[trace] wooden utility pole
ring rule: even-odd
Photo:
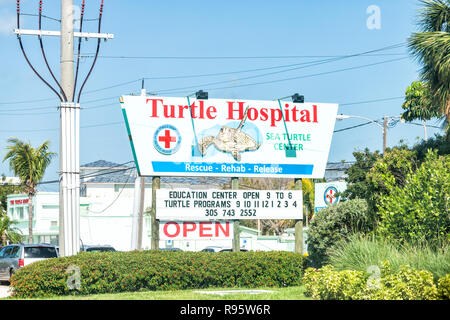
[[[154,250],[159,250],[159,222],[156,218],[156,193],[159,188],[160,190],[160,177],[153,177],[152,180],[152,199],[151,220],[151,249]]]
[[[295,226],[295,252],[302,254],[303,254],[303,220],[297,220]],[[302,179],[298,178],[294,179],[295,185],[295,190],[303,191],[302,190]],[[302,198],[302,203],[300,207],[301,209],[303,205],[303,195]]]
[[[233,239],[232,248],[233,252],[239,252],[240,250],[240,221],[238,220],[234,220],[233,226],[234,230],[233,235]],[[239,188],[239,178],[235,177],[231,178],[231,184],[232,190],[238,190]]]
[[[384,155],[386,150],[387,144],[387,139],[388,121],[388,116],[385,115],[384,118],[383,135],[383,155]]]

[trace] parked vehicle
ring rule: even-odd
[[[227,249],[223,249],[218,252],[231,252],[233,251],[232,248],[225,248]],[[246,252],[249,250],[241,248],[240,251],[241,252]]]
[[[232,248],[227,247],[213,246],[209,246],[200,251],[205,252],[231,252],[233,251]],[[249,250],[241,248],[240,251],[245,252]]]
[[[58,251],[54,245],[42,244],[15,244],[3,247],[0,251],[0,281],[9,281],[13,273],[20,268],[21,268],[35,262],[47,259],[59,257]]]
[[[81,251],[90,252],[116,252],[116,251],[112,246],[108,245],[85,245],[87,246],[82,246]]]
[[[178,248],[161,248],[158,250],[165,251],[182,251],[182,249]]]
[[[205,252],[218,252],[224,248],[220,246],[209,246],[200,251]]]

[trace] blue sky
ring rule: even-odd
[[[82,164],[100,159],[122,163],[133,159],[118,100],[119,95],[139,92],[141,77],[158,78],[210,74],[276,67],[323,60],[325,56],[338,56],[355,54],[404,43],[411,33],[417,31],[416,21],[419,4],[414,0],[359,0],[235,1],[172,1],[106,0],[102,31],[115,34],[115,39],[102,44],[99,60],[82,97],[80,158]],[[306,101],[340,103],[339,113],[362,116],[372,119],[381,119],[384,115],[397,116],[401,113],[402,98],[370,103],[353,103],[358,102],[402,97],[407,86],[418,78],[419,67],[408,54],[406,46],[382,51],[375,55],[366,55],[271,75],[262,74],[288,69],[281,68],[259,71],[212,76],[146,80],[145,86],[148,91],[170,96],[182,96],[208,87],[210,98],[234,98],[271,100],[298,92],[305,96]],[[4,157],[7,137],[14,136],[36,145],[50,139],[52,152],[59,152],[59,115],[56,109],[58,101],[51,91],[34,75],[21,54],[17,39],[12,33],[15,21],[15,0],[0,0],[0,158]],[[372,150],[382,149],[382,130],[373,124],[363,127],[334,134],[328,161],[353,160],[352,151],[368,147]],[[398,124],[388,132],[388,146],[393,146],[402,139],[411,144],[423,138],[423,127],[405,124]],[[49,79],[40,51],[37,37],[24,37],[24,44],[34,65]],[[46,38],[44,44],[55,73],[59,74],[59,38]],[[366,11],[370,5],[379,6],[381,14],[381,29],[368,29],[366,23],[370,15]],[[44,14],[57,19],[60,15],[60,0],[46,0],[44,4]],[[100,0],[89,0],[85,18],[97,18]],[[36,14],[39,0],[24,0],[22,13]],[[46,174],[45,180],[56,180],[60,162],[56,157]],[[37,28],[37,17],[22,16],[22,27],[29,29]],[[336,123],[336,130],[363,123],[364,120],[348,119]],[[91,54],[95,51],[96,41],[83,42],[82,54]],[[59,23],[45,18],[43,29],[59,30]],[[92,58],[82,58],[82,80],[90,65]],[[96,32],[97,21],[85,21],[85,31]],[[114,59],[107,56],[129,56],[152,57],[145,59]],[[12,175],[6,163],[0,162],[0,174]],[[221,57],[221,59],[172,59],[174,57]],[[58,190],[56,184],[43,186],[43,190]],[[246,84],[276,80],[266,84],[245,86]],[[125,82],[133,82],[126,85],[98,90]],[[429,128],[430,137],[441,130]],[[170,90],[190,86],[194,89]],[[225,83],[214,85],[207,84],[220,81]],[[285,56],[315,56],[289,58]],[[251,79],[241,78],[262,75]],[[331,71],[354,68],[346,71]],[[77,6],[82,1],[74,1]]]

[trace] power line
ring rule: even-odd
[[[205,84],[188,87],[186,87],[183,89],[196,88],[203,87],[203,88],[203,90],[211,91],[218,90],[235,88],[266,84],[281,82],[312,77],[317,76],[324,75],[352,70],[373,66],[403,60],[407,58],[399,58],[397,59],[387,60],[385,61],[369,64],[352,67],[325,72],[301,76],[297,76],[288,78],[259,82],[239,85],[221,87],[213,88],[204,88]],[[158,94],[161,93],[172,93],[170,94],[178,93],[182,93],[186,94],[186,91],[171,91],[175,89],[168,89],[164,90],[157,90]],[[225,81],[228,82],[235,82],[236,80]]]
[[[169,76],[167,77],[148,77],[143,79],[155,80],[160,79],[188,78],[199,77],[214,76],[248,72],[259,71],[281,68],[289,67],[299,65],[315,65],[315,63],[322,64],[336,61],[349,58],[361,56],[370,56],[374,52],[382,51],[400,47],[404,45],[404,42],[399,44],[393,45],[373,50],[355,54],[340,56],[308,56],[311,57],[330,57],[331,59],[320,60],[295,64],[262,68],[228,72],[194,75]],[[87,94],[122,86],[140,81],[142,78],[134,80],[125,82],[110,86],[89,91],[85,92]],[[30,100],[26,101],[22,101],[0,102],[0,105],[11,104],[20,104],[31,103],[54,100],[55,99],[47,98],[46,99]],[[167,89],[163,91],[171,90],[171,91],[176,89]],[[290,70],[288,70],[280,72],[286,72]],[[273,74],[269,73],[268,75]]]
[[[80,179],[97,177],[116,173],[128,171],[134,169],[135,169],[134,165],[133,167],[130,167],[122,169],[118,169],[113,171],[96,174],[88,174],[81,176],[80,175]],[[38,183],[38,185],[51,184],[55,183],[59,183],[59,180],[53,180],[49,181],[46,181]],[[105,169],[104,170],[109,170],[115,168],[115,166]],[[135,161],[130,161],[126,163],[130,163]],[[102,171],[101,169],[99,172]]]
[[[368,122],[358,125],[353,126],[338,130],[335,130],[334,133],[336,133],[349,130],[364,126],[365,126],[372,123],[373,122],[368,121],[370,122]]]
[[[371,100],[357,102],[347,103],[340,104],[340,106],[347,106],[351,105],[364,104],[378,102],[388,101],[393,100],[403,99],[406,97],[402,96],[400,96],[396,97],[386,98]]]
[[[124,124],[123,122],[109,122],[111,123],[98,124],[90,125],[80,126],[80,128],[89,128],[109,126],[115,125]],[[38,132],[53,131],[57,131],[60,129],[58,128],[49,128],[47,129],[40,129],[20,130],[14,130],[14,132],[21,132],[19,133],[26,132]],[[0,132],[11,132],[11,130],[0,130]]]

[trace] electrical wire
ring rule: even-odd
[[[122,120],[121,122],[114,122],[101,124],[89,125],[82,126],[79,128],[94,128],[108,126],[118,125],[122,125],[124,124]],[[58,131],[61,129],[59,128],[49,128],[45,129],[40,129],[20,130],[16,130],[15,132],[21,133],[32,132],[39,132],[54,131]],[[0,132],[9,133],[11,133],[11,130],[0,130]]]
[[[149,77],[143,78],[149,80],[166,79],[189,78],[202,77],[235,74],[241,73],[261,71],[282,68],[301,65],[306,65],[306,66],[317,63],[327,63],[351,57],[361,56],[365,55],[369,56],[371,51],[372,52],[391,49],[396,46],[402,45],[404,44],[399,44],[395,45],[389,46],[382,48],[373,50],[361,53],[343,56],[330,56],[333,57],[338,57],[333,59],[319,60],[294,64],[285,65],[262,68],[233,71],[231,72],[214,73],[206,74],[184,75],[177,76],[155,77]],[[142,80],[142,78],[141,78],[121,83],[106,87],[85,92],[87,94],[109,89],[117,87],[134,83]],[[41,99],[24,101],[20,101],[0,102],[0,105],[9,104],[19,104],[32,103],[52,100],[50,97],[45,99]],[[163,91],[170,91],[177,90],[180,88],[174,88],[170,89],[166,89]],[[201,85],[196,86],[202,86],[206,84]]]
[[[79,37],[78,40],[77,58],[76,69],[74,84],[73,91],[73,96],[72,94],[73,99],[75,99],[76,91],[76,87],[78,79],[79,70],[80,58],[81,45],[82,39],[83,38]],[[83,0],[82,3],[80,19],[80,25],[79,32],[82,33],[83,22],[85,6],[85,0]]]
[[[122,188],[116,198],[107,206],[102,210],[100,211],[93,211],[88,208],[87,207],[87,211],[93,213],[100,214],[104,212],[112,206],[120,197],[122,193],[125,189],[131,178],[131,174],[129,177],[128,175],[127,181],[124,183],[123,184]]]
[[[60,100],[63,103],[63,99],[59,93],[41,76],[33,66],[30,61],[24,49],[20,33],[17,36],[22,53],[23,54],[26,61],[35,74],[39,77],[39,79],[45,83],[57,96]],[[17,0],[17,29],[20,30],[20,0]]]
[[[62,21],[59,19],[58,19],[44,15],[41,15],[42,18],[44,18],[55,21],[60,22]],[[32,16],[37,17],[40,15],[34,14],[22,13],[19,15],[26,16]]]
[[[278,79],[267,81],[253,83],[249,83],[240,85],[228,86],[213,88],[203,88],[203,90],[210,91],[227,89],[245,87],[266,84],[288,81],[292,80],[308,78],[317,76],[330,74],[359,69],[392,62],[403,60],[408,58],[396,58],[398,59],[387,60],[375,63],[363,65],[330,71],[319,73],[300,76],[291,77],[282,79]],[[173,94],[176,93],[186,93],[186,91],[175,91],[175,89],[168,89],[164,90],[156,90],[157,94],[164,93],[164,94],[169,93]],[[179,88],[180,89],[199,88],[204,86],[205,84],[199,85],[189,87]],[[226,82],[233,82],[237,80],[231,80],[229,81],[223,81]]]
[[[99,38],[97,43],[97,47],[95,57],[91,67],[82,85],[78,94],[77,104],[78,103],[80,102],[82,92],[86,83],[90,76],[97,61],[99,53],[101,41],[101,39]],[[98,31],[98,33],[101,33],[101,26],[103,10],[103,6],[104,0],[101,1],[99,16]]]
[[[43,45],[43,40],[41,35],[38,36],[42,55],[49,72],[59,88],[63,97],[64,101],[67,101],[67,97],[62,87],[59,82],[56,78],[48,62]],[[40,0],[39,5],[39,19],[38,23],[39,31],[43,30],[42,29],[42,12],[43,0]]]
[[[368,51],[350,55],[345,56],[337,58],[320,60],[306,63],[303,63],[306,65],[299,66],[294,68],[290,68],[285,70],[277,71],[255,75],[239,79],[239,81],[268,76],[271,75],[287,72],[302,69],[319,65],[325,64],[342,60],[363,55],[374,52],[376,52],[390,49],[391,48],[397,45],[392,45],[394,46],[389,46],[378,49]],[[228,80],[209,83],[192,86],[172,89],[160,90],[154,90],[160,92],[167,92],[188,89],[205,87],[206,86],[233,82],[237,80]],[[401,59],[407,59],[406,58],[399,58]]]
[[[358,125],[353,126],[338,130],[335,130],[334,133],[336,133],[349,130],[364,126],[368,125],[372,123],[370,120],[369,122],[368,122]]]
[[[114,170],[114,171],[93,175],[88,174],[86,175],[80,176],[80,179],[84,179],[85,178],[102,176],[112,174],[119,172],[129,171],[130,170],[135,169],[134,165],[133,167],[129,167],[125,169]],[[38,183],[38,185],[49,184],[58,183],[61,181],[57,180],[53,180],[49,181],[45,181]],[[133,162],[135,161],[131,161],[129,162]],[[113,168],[115,167],[110,167]]]

